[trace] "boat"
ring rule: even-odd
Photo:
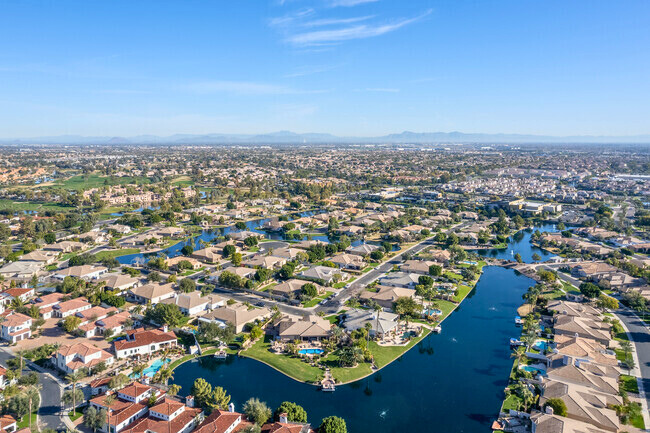
[[[441,333],[441,327],[442,326],[438,325],[432,330],[436,333]]]
[[[510,341],[510,346],[513,347],[523,346],[526,343],[524,343],[518,339],[514,338],[511,338]]]
[[[523,320],[520,318],[522,317],[516,316],[514,320],[515,320],[515,325],[520,326],[523,324]]]
[[[322,383],[321,384],[321,390],[325,392],[333,392],[335,391],[335,387],[334,383],[330,382],[324,382]]]

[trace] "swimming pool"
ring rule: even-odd
[[[529,372],[533,374],[540,374],[545,375],[546,373],[545,369],[538,367],[526,365],[525,366],[521,366],[520,369]]]
[[[424,311],[425,316],[426,315],[441,315],[442,313],[443,312],[439,309],[428,309]]]
[[[303,349],[299,350],[300,355],[301,354],[311,354],[309,355],[318,354],[322,354],[324,351],[321,349]]]
[[[548,342],[543,340],[539,340],[534,343],[533,348],[540,351],[545,351],[549,348],[549,344]]]
[[[159,360],[154,361],[151,365],[144,369],[142,374],[146,377],[152,377],[161,369],[163,365],[168,363],[172,360],[168,359],[164,360],[157,359]],[[141,376],[137,374],[131,374],[130,377],[133,378],[138,378]]]

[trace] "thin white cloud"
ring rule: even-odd
[[[374,18],[374,15],[368,15],[370,16],[365,16],[349,18],[344,18],[338,19],[334,18],[324,19],[319,19],[305,22],[300,25],[306,27],[314,27],[335,25],[348,24],[355,23],[368,20]]]
[[[323,66],[307,66],[298,68],[293,72],[284,75],[285,78],[294,78],[325,72],[341,67],[343,65],[332,65],[328,66],[327,65]]]
[[[282,85],[265,83],[242,81],[211,80],[207,81],[201,81],[190,83],[184,86],[183,89],[200,94],[223,93],[228,93],[240,95],[276,95],[299,94],[316,94],[330,92],[327,90],[302,90]]]
[[[355,89],[355,92],[371,92],[390,93],[396,93],[400,92],[400,89],[396,88],[366,88],[364,89]]]
[[[370,38],[392,32],[417,21],[430,14],[431,10],[419,16],[412,18],[399,20],[392,23],[379,25],[365,24],[344,27],[336,29],[322,30],[293,34],[286,39],[289,43],[299,46],[307,46],[331,44],[350,40]]]
[[[328,4],[332,7],[350,7],[360,5],[360,4],[371,3],[377,2],[379,0],[330,0]]]
[[[309,8],[307,9],[302,9],[292,13],[279,17],[272,18],[268,23],[273,27],[282,27],[289,26],[298,21],[313,15],[315,13],[314,9]]]

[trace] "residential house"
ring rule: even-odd
[[[209,295],[203,296],[201,292],[197,291],[189,293],[180,293],[175,297],[163,300],[162,303],[177,305],[182,313],[189,316],[194,316],[203,312],[225,305],[225,300],[217,295]]]
[[[0,332],[2,339],[12,344],[29,338],[31,337],[31,332],[32,318],[28,316],[15,312],[11,312],[5,316],[5,320],[0,323]]]
[[[272,294],[279,295],[283,296],[287,298],[292,299],[298,298],[301,292],[304,285],[309,283],[307,281],[296,279],[289,279],[271,288],[270,291]],[[325,289],[321,286],[317,284],[313,283],[316,287],[319,294],[324,293]]]
[[[331,257],[330,261],[342,269],[361,270],[365,268],[367,264],[361,256],[357,255],[342,253]]]
[[[107,417],[107,422],[99,430],[105,433],[118,433],[122,431],[130,424],[145,416],[149,412],[148,402],[150,397],[158,398],[164,393],[158,389],[142,383],[135,382],[121,389],[114,393],[109,393],[97,396],[89,400],[89,405],[94,407],[99,410],[104,409],[109,412],[110,418]],[[110,401],[108,399],[109,395],[113,397]]]
[[[177,400],[165,396],[150,407],[147,415],[140,418],[124,428],[124,433],[189,433],[203,421],[203,412],[201,408],[189,407]]]
[[[332,324],[328,320],[316,315],[309,315],[305,317],[297,318],[287,316],[279,319],[273,325],[273,334],[276,339],[284,341],[292,341],[296,340],[305,341],[310,341],[319,340],[330,336]]]
[[[53,292],[53,293],[42,295],[33,300],[33,304],[39,308],[39,312],[44,319],[48,319],[52,317],[54,311],[53,306],[58,304],[62,302],[67,295],[62,293],[57,292]]]
[[[394,304],[399,298],[404,297],[415,298],[415,290],[408,288],[396,286],[385,286],[379,285],[375,287],[378,291],[376,292],[365,290],[360,294],[360,299],[365,300],[373,300],[383,308],[385,309],[392,310]]]
[[[74,315],[79,312],[90,309],[92,306],[90,302],[84,297],[81,297],[69,300],[52,306],[53,310],[52,315],[57,318],[65,318],[69,316]]]
[[[166,299],[173,298],[177,294],[173,287],[173,283],[160,284],[154,283],[150,283],[142,286],[129,289],[127,296],[128,300],[142,304],[149,304],[154,305]]]
[[[236,333],[242,332],[246,324],[265,319],[271,316],[271,311],[266,308],[261,308],[249,307],[243,304],[239,303],[238,304],[226,305],[215,309],[199,317],[199,321],[215,323],[223,327],[230,323],[234,325]]]
[[[59,370],[66,374],[75,373],[79,371],[83,371],[87,373],[94,367],[103,362],[107,365],[111,365],[114,361],[114,356],[106,351],[83,342],[69,345],[63,345],[54,353],[54,363]]]
[[[83,265],[81,266],[75,266],[56,271],[54,273],[52,276],[57,279],[62,280],[67,276],[74,277],[86,280],[86,281],[98,279],[101,275],[105,274],[108,270],[106,267],[100,266]]]
[[[99,282],[105,282],[105,288],[109,290],[116,290],[120,292],[133,288],[140,285],[140,280],[131,276],[123,274],[111,274],[100,278]]]
[[[530,418],[532,422],[532,433],[606,433],[606,431],[595,427],[593,425],[565,417],[539,412],[535,412]]]
[[[398,326],[398,315],[389,312],[368,310],[353,309],[346,312],[344,317],[343,326],[347,332],[365,328],[366,324],[370,324],[370,328],[369,333],[371,337],[383,338],[387,334],[396,330]]]
[[[324,266],[314,266],[300,273],[300,275],[302,278],[318,282],[322,282],[324,284],[329,284],[334,283],[336,279],[343,280],[348,276],[337,268],[332,268]],[[335,277],[335,275],[339,275],[339,277]]]
[[[414,289],[417,284],[419,284],[419,275],[410,273],[398,272],[394,272],[386,275],[380,279],[380,284],[385,286],[396,287],[400,287],[405,288]]]
[[[142,328],[127,331],[125,339],[113,341],[114,351],[118,359],[133,356],[149,355],[161,349],[175,347],[177,344],[177,335],[172,331],[168,331],[165,327],[161,329],[154,329],[146,330]]]
[[[362,257],[366,257],[370,255],[374,251],[380,250],[380,246],[369,244],[364,243],[356,246],[350,246],[345,250],[350,254],[357,255]]]
[[[258,254],[244,261],[242,264],[247,267],[252,268],[262,268],[271,270],[278,269],[284,265],[288,261],[284,258],[275,256],[267,256]]]

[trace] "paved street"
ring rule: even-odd
[[[40,383],[42,387],[40,391],[41,399],[41,406],[39,410],[39,423],[41,428],[51,428],[57,430],[65,430],[66,427],[60,416],[61,394],[62,392],[58,382],[48,373],[42,373],[29,365],[25,365],[23,372],[25,374],[35,370],[39,375]],[[0,362],[3,366],[7,366],[7,360],[13,358],[13,355],[7,352],[8,348],[3,348],[0,351]]]
[[[629,309],[622,308],[615,312],[619,318],[628,329],[630,337],[634,344],[639,363],[638,367],[641,373],[641,379],[643,387],[646,392],[645,399],[650,407],[650,396],[647,394],[650,390],[650,331],[647,325]]]

